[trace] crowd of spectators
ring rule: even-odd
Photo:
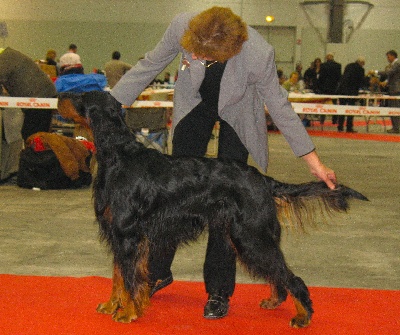
[[[383,70],[372,70],[365,73],[364,66],[366,61],[364,57],[360,56],[357,60],[346,65],[342,73],[342,65],[334,59],[334,54],[330,52],[326,54],[324,62],[318,57],[313,60],[302,76],[302,67],[300,63],[296,63],[296,69],[287,80],[282,69],[278,69],[277,72],[281,86],[289,92],[312,92],[317,94],[332,95],[341,95],[356,96],[362,91],[373,93],[385,93],[389,95],[396,96],[400,96],[400,66],[396,51],[390,50],[386,54],[389,65]],[[400,133],[400,116],[391,116],[392,128],[387,131],[390,133]],[[337,125],[338,132],[344,131],[345,116],[334,116],[332,118],[332,123]],[[351,105],[359,103],[358,99],[350,98],[333,99],[334,104]],[[346,122],[346,132],[356,132],[353,128],[353,116],[348,116]],[[385,105],[393,107],[400,107],[400,100],[389,100]],[[326,115],[322,115],[320,121],[323,125]]]
[[[347,64],[342,73],[342,65],[335,60],[334,54],[330,52],[326,54],[324,63],[318,56],[313,60],[303,74],[303,68],[300,62],[296,63],[295,69],[288,78],[282,69],[277,70],[280,85],[289,92],[302,93],[312,92],[316,94],[333,95],[344,95],[355,96],[361,90],[373,93],[385,93],[393,96],[400,95],[400,67],[396,51],[390,50],[386,54],[389,65],[383,70],[372,70],[364,73],[365,57],[360,57],[354,62]],[[36,61],[41,65],[45,64],[55,67],[55,77],[71,74],[84,74],[84,68],[75,44],[70,44],[67,52],[57,60],[57,52],[53,49],[48,50],[44,60]],[[121,61],[121,55],[119,51],[114,51],[110,60],[104,64],[104,72],[109,87],[113,88],[123,75],[132,68],[131,64]],[[344,131],[344,116],[332,116],[332,123],[337,125],[338,131]],[[357,99],[351,98],[333,99],[334,104],[342,104],[353,105],[358,103]],[[394,133],[399,133],[399,116],[391,117],[393,128],[388,131]],[[349,116],[346,121],[346,132],[353,132],[353,117]],[[171,83],[171,77],[170,72],[164,72],[165,77],[159,83]],[[391,100],[385,105],[399,108],[399,100]],[[319,121],[323,124],[325,119],[324,114]]]

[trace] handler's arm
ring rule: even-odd
[[[125,74],[112,89],[111,94],[116,100],[125,105],[131,105],[141,93],[150,83],[168,64],[172,62],[177,55],[181,51],[180,38],[183,33],[187,19],[185,15],[182,14],[175,17],[164,34],[163,37],[153,50],[146,53],[144,58],[138,61],[138,63],[127,72]]]
[[[264,72],[260,70],[261,76],[257,85],[261,96],[264,96],[264,101],[275,124],[279,129],[291,147],[295,155],[304,159],[309,167],[311,173],[319,179],[325,182],[330,189],[334,189],[336,182],[336,176],[334,171],[322,164],[315,150],[315,147],[300,119],[293,109],[288,99],[287,94],[279,85],[276,70],[273,48],[267,45],[265,47],[266,52],[264,55]],[[263,68],[261,64],[258,68]]]

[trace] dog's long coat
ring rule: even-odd
[[[264,308],[273,309],[286,299],[288,293],[292,296],[298,313],[289,323],[295,328],[309,325],[313,311],[308,289],[301,278],[295,276],[287,266],[280,248],[281,225],[278,219],[278,211],[291,206],[295,218],[302,224],[302,211],[307,212],[307,200],[320,199],[328,210],[346,211],[348,198],[366,199],[363,195],[342,185],[331,191],[323,182],[313,182],[296,185],[282,183],[261,174],[254,168],[238,162],[217,159],[172,157],[147,148],[137,142],[126,125],[120,113],[120,106],[110,94],[96,91],[78,95],[64,95],[59,98],[59,110],[64,116],[69,108],[75,116],[81,123],[86,117],[93,132],[97,154],[98,170],[94,185],[95,214],[100,225],[101,235],[108,243],[114,256],[113,291],[110,300],[98,307],[98,312],[112,314],[115,321],[130,322],[142,314],[149,301],[149,290],[147,264],[149,252],[160,255],[168,248],[196,240],[206,227],[223,231],[227,240],[236,252],[239,259],[253,276],[267,279],[272,288],[271,297],[262,301],[260,305]]]

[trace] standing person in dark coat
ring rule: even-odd
[[[365,63],[365,57],[359,57],[356,61],[348,64],[345,68],[343,75],[339,84],[338,93],[340,95],[357,96],[359,89],[365,86],[366,82],[364,67]],[[355,132],[353,128],[353,116],[347,116],[346,128],[346,132]],[[339,132],[343,131],[344,127],[345,115],[338,115],[338,130]],[[341,97],[340,102],[341,105],[355,105],[356,99],[342,99]]]
[[[338,84],[341,78],[341,64],[335,61],[333,53],[328,53],[326,56],[326,62],[321,64],[320,74],[318,82],[319,90],[321,94],[333,95],[337,93]],[[321,122],[322,124],[325,118],[325,115],[321,115]],[[337,117],[333,116],[332,121],[335,125],[336,121],[336,118]]]
[[[389,65],[384,71],[376,71],[375,75],[376,74],[380,75],[385,77],[387,79],[383,82],[383,86],[387,88],[389,95],[394,96],[400,96],[400,63],[398,59],[398,53],[394,50],[389,50],[386,54]],[[391,116],[392,128],[387,131],[389,133],[400,133],[400,116]],[[391,107],[400,107],[400,100],[389,100],[388,105]]]
[[[15,97],[24,97],[47,98],[56,97],[57,92],[55,86],[49,77],[39,67],[32,59],[18,51],[8,47],[4,49],[0,49],[0,83],[7,91],[10,96]],[[49,109],[33,109],[26,108],[22,109],[24,116],[24,120],[21,132],[24,141],[31,135],[38,132],[49,132],[51,124],[53,110]]]
[[[118,51],[114,51],[112,54],[112,59],[105,64],[104,69],[106,77],[108,82],[108,86],[112,89],[115,85],[121,78],[124,74],[132,68],[132,65],[128,63],[124,62],[120,60],[122,54]]]

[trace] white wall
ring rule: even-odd
[[[47,49],[55,48],[60,56],[70,43],[76,43],[87,71],[95,67],[100,69],[114,50],[121,50],[123,60],[133,63],[157,43],[173,16],[180,12],[203,10],[215,5],[231,7],[233,11],[242,16],[249,25],[267,25],[264,15],[269,14],[276,16],[272,26],[295,26],[297,30],[295,53],[295,61],[301,60],[305,69],[315,57],[323,57],[328,48],[307,20],[299,0],[242,0],[232,1],[152,0],[66,0],[62,1],[46,0],[0,0],[0,21],[6,22],[9,35],[3,42],[3,46],[10,46],[23,52],[35,59],[43,57]],[[385,52],[392,48],[400,52],[400,8],[398,0],[370,0],[374,7],[360,28],[354,32],[348,44],[336,46],[339,51],[337,60],[344,64],[354,60],[359,55],[365,56],[367,60],[366,69],[383,68],[386,64]],[[312,11],[313,23],[325,38],[327,29],[328,15],[324,5]],[[356,21],[362,14],[360,6],[350,5],[345,17]]]

